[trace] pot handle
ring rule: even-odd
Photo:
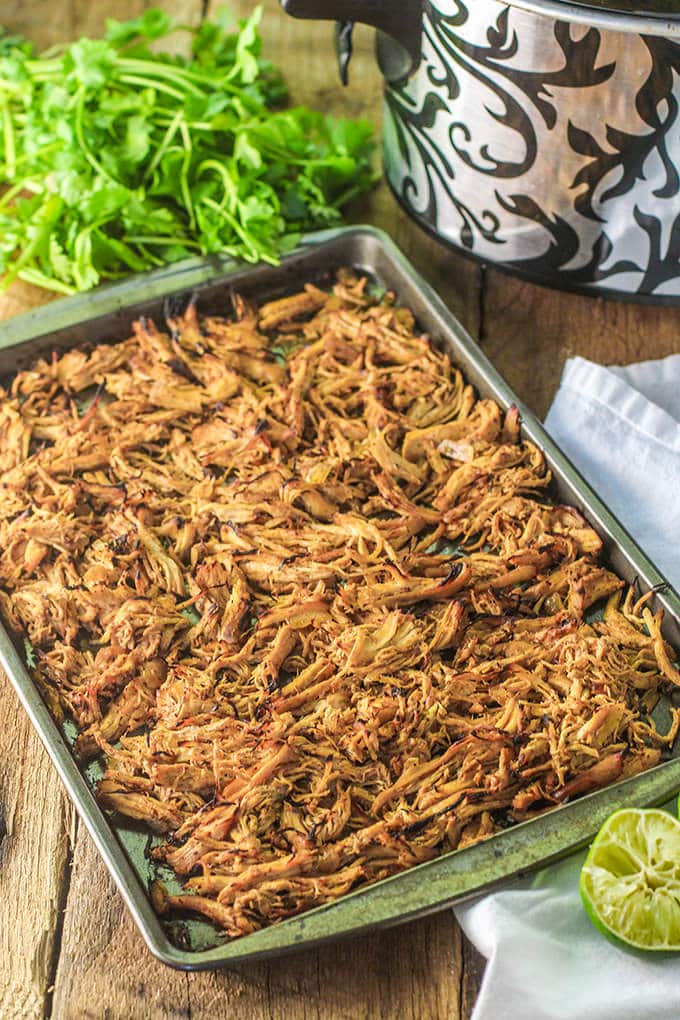
[[[354,21],[373,26],[399,44],[398,47],[379,45],[381,69],[388,80],[394,82],[407,78],[417,67],[420,61],[422,20],[422,0],[339,0],[280,0],[285,11],[294,17],[308,19],[335,20],[345,26],[344,32],[349,33],[349,27]],[[341,74],[345,83],[348,58],[347,50],[345,54],[344,74],[342,63],[342,49],[340,49],[341,59]]]

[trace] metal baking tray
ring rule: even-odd
[[[649,806],[663,802],[680,787],[680,757],[673,757],[647,772],[558,807],[464,849],[454,851],[283,922],[231,941],[205,921],[164,920],[155,914],[147,889],[159,872],[148,856],[148,832],[123,819],[106,815],[95,800],[96,769],[79,770],[70,748],[74,733],[58,728],[26,669],[23,654],[0,625],[0,660],[6,671],[152,953],[166,964],[188,970],[206,969],[250,958],[261,958],[407,921],[492,888],[502,881],[563,856],[588,843],[611,811],[623,806]],[[665,609],[665,636],[676,647],[680,645],[680,599],[551,440],[529,409],[525,408],[464,329],[386,235],[371,227],[358,226],[312,234],[278,266],[243,267],[223,258],[198,259],[172,266],[27,313],[0,326],[0,378],[28,365],[36,356],[79,345],[126,338],[133,320],[143,314],[161,321],[166,298],[195,292],[201,312],[225,312],[231,291],[262,299],[279,295],[343,266],[359,267],[409,306],[435,343],[446,349],[481,395],[495,399],[504,409],[516,403],[522,415],[524,433],[542,449],[554,475],[553,497],[580,509],[605,541],[605,561],[627,581],[637,580],[642,591],[655,588],[654,605]],[[171,883],[173,877],[166,869],[160,877]]]

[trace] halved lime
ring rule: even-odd
[[[680,950],[680,822],[667,812],[655,809],[631,809],[618,810],[604,823],[593,843],[581,871],[580,890],[585,909],[593,922],[600,930],[636,948],[659,951]]]

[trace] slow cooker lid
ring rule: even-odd
[[[606,31],[623,32],[655,37],[661,37],[680,42],[680,0],[507,0],[509,5],[561,21],[576,23]]]
[[[569,0],[570,3],[580,8],[588,8],[607,11],[644,16],[657,16],[665,18],[673,17],[680,18],[680,0]]]
[[[673,39],[680,39],[680,0],[508,0],[508,4],[565,21],[575,21],[615,32],[633,32],[638,35],[663,36]]]

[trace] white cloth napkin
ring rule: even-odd
[[[510,884],[499,892],[456,908],[456,916],[464,931],[488,962],[472,1020],[680,1020],[680,957],[641,956],[616,947],[595,930],[583,910],[578,890],[578,876],[585,854],[577,854],[525,880]],[[680,591],[680,354],[627,367],[605,368],[577,357],[566,363],[559,390],[545,422],[548,431],[674,587]]]

